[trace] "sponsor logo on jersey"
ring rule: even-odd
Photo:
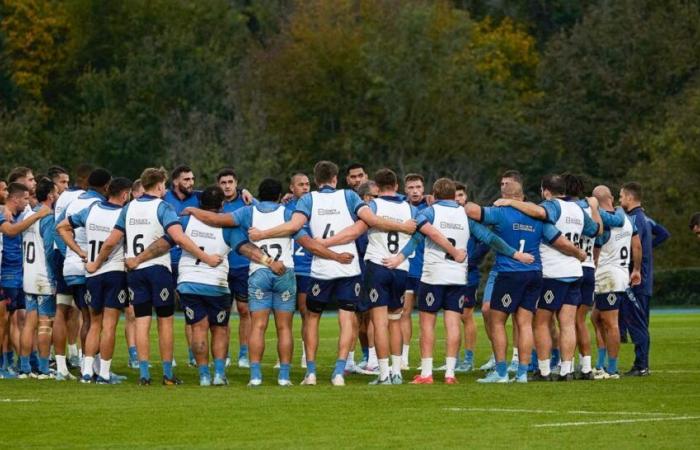
[[[216,237],[214,233],[210,232],[204,232],[196,230],[192,230],[191,235],[193,238],[202,237],[200,238],[211,239],[213,240],[217,238]]]
[[[565,219],[565,223],[568,224],[573,224],[583,226],[583,222],[581,219],[573,217],[568,217],[568,215]]]
[[[515,231],[520,231],[533,232],[535,231],[534,227],[530,225],[517,223],[513,223],[512,228]]]
[[[464,226],[461,224],[442,221],[439,223],[439,227],[442,229],[464,230]]]
[[[103,226],[92,223],[91,222],[88,226],[88,230],[93,231],[105,232],[106,233],[111,233],[112,229],[111,227]]]
[[[150,225],[151,223],[149,219],[143,218],[132,218],[130,219],[129,220],[129,225]]]
[[[339,215],[340,213],[340,211],[336,209],[328,209],[318,208],[317,210],[317,214],[320,215]]]

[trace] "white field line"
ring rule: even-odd
[[[700,416],[681,416],[677,417],[656,417],[650,418],[628,419],[609,420],[597,421],[566,422],[538,424],[532,426],[538,428],[551,427],[568,427],[583,426],[596,425],[617,424],[621,424],[645,422],[674,421],[691,420],[696,420],[700,419]]]
[[[0,398],[0,403],[22,403],[37,402],[41,401],[38,399],[16,399],[4,398]]]
[[[652,374],[657,373],[680,374],[688,373],[691,374],[696,374],[700,373],[700,370],[695,370],[689,369],[687,370],[681,369],[677,370],[654,370],[653,369]]]
[[[446,408],[447,411],[458,412],[483,412],[506,413],[521,413],[544,414],[562,414],[585,415],[614,415],[661,416],[674,416],[678,415],[673,413],[651,412],[623,411],[584,411],[576,410],[564,411],[529,409],[495,408],[455,408]]]

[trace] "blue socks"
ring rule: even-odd
[[[560,361],[560,352],[558,348],[553,348],[551,354],[550,368],[554,369],[559,363]]]
[[[344,375],[344,371],[346,364],[346,360],[344,359],[338,359],[335,364],[335,367],[333,372],[332,377],[334,377],[338,375]],[[307,364],[308,366],[308,361]]]
[[[194,356],[193,352],[191,348],[188,348],[188,355],[189,361],[193,361],[194,360]]]
[[[45,374],[49,374],[49,358],[38,357],[38,368],[40,373]]]
[[[473,362],[473,351],[471,350],[466,350],[465,348],[464,353],[464,362],[467,364],[472,364]]]
[[[525,364],[519,363],[517,371],[517,377],[527,376],[528,368],[529,366]]]
[[[239,350],[238,359],[245,358],[249,357],[248,356],[248,346],[246,345],[241,345]]]
[[[368,361],[369,357],[369,347],[362,347],[363,360],[366,361]]]
[[[503,377],[507,376],[507,365],[505,361],[497,361],[496,364],[496,372],[498,373],[499,377]]]
[[[139,361],[139,366],[140,378],[145,379],[150,379],[150,376],[149,361],[145,360],[143,361]]]
[[[38,352],[33,350],[30,354],[30,367],[34,370],[38,370]]]
[[[11,368],[14,362],[14,354],[13,350],[8,352],[4,352],[4,363],[3,368],[7,369]]]
[[[257,363],[250,363],[250,378],[251,380],[255,379],[259,379],[262,380],[262,375],[260,362],[255,362]]]
[[[24,373],[28,373],[31,372],[30,360],[30,356],[20,356],[20,371]]]
[[[214,364],[215,374],[222,376],[225,376],[225,359],[214,359]]]
[[[290,378],[290,364],[288,363],[281,363],[280,366],[278,377],[278,379],[283,380],[289,380]],[[307,365],[308,367],[308,362]]]
[[[137,361],[138,357],[137,356],[137,350],[135,346],[131,346],[133,347],[128,347],[129,362],[130,361]]]
[[[613,358],[609,357],[608,360],[608,364],[607,373],[612,374],[618,372],[618,369],[617,358]]]
[[[307,360],[307,366],[306,375],[307,375],[311,374],[316,375],[316,366],[315,361],[311,361]]]
[[[198,366],[199,374],[200,378],[206,377],[210,377],[210,374],[208,364],[203,364]]]
[[[604,368],[605,362],[607,355],[607,349],[605,348],[598,348],[597,353],[598,351],[598,354],[596,364],[596,369],[601,370]]]
[[[162,362],[163,368],[163,374],[166,378],[171,379],[173,378],[172,365],[172,360],[168,361],[164,361]]]

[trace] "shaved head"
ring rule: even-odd
[[[603,185],[599,185],[594,188],[593,192],[593,196],[597,198],[599,202],[601,207],[605,209],[611,209],[613,205],[614,198],[611,191],[607,186]]]
[[[514,182],[509,183],[505,184],[501,187],[501,193],[502,197],[510,199],[521,200],[524,198],[522,186],[520,183]]]

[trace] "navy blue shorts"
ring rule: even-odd
[[[149,304],[155,308],[174,305],[174,287],[170,270],[162,265],[156,265],[136,270],[127,273],[127,282],[130,300],[132,305]]]
[[[296,275],[295,278],[296,278],[297,294],[307,294],[308,292],[310,281],[310,276],[308,275]]]
[[[433,285],[422,282],[420,282],[417,295],[418,297],[418,307],[419,311],[428,312],[436,312],[443,308],[446,311],[452,311],[461,314],[463,310],[465,299],[465,286],[461,285]]]
[[[364,284],[369,309],[377,307],[388,307],[389,310],[399,310],[403,308],[404,295],[406,288],[407,272],[403,270],[392,270],[367,260],[364,275]]]
[[[580,306],[584,306],[592,307],[594,302],[595,278],[595,268],[587,267],[583,267],[583,274],[581,288],[581,301]]]
[[[414,277],[408,276],[406,280],[406,284],[405,291],[407,292],[416,294],[418,291],[419,286],[420,282],[420,278],[416,278]]]
[[[87,278],[85,299],[88,306],[93,310],[98,311],[102,311],[104,307],[121,310],[128,305],[127,283],[126,272],[120,271],[112,271]]]
[[[4,298],[8,300],[7,310],[10,312],[13,312],[17,310],[22,310],[26,308],[25,300],[25,296],[24,292],[22,288],[4,287],[3,286]]]
[[[70,293],[69,295],[72,295],[76,306],[80,309],[87,308],[88,304],[86,300],[87,289],[85,284],[77,284],[73,285],[69,285]]]
[[[474,308],[476,305],[476,296],[477,286],[466,286],[465,293],[464,308]]]
[[[310,287],[307,295],[307,299],[313,301],[321,303],[328,303],[331,299],[335,299],[340,303],[348,304],[357,306],[360,298],[361,290],[361,279],[359,275],[352,277],[346,277],[328,280],[320,280],[310,276]]]
[[[495,310],[503,312],[507,314],[513,314],[519,308],[534,312],[536,308],[538,298],[542,289],[543,280],[541,271],[523,271],[521,272],[498,272],[494,283],[490,307]]]
[[[186,322],[189,326],[195,324],[207,317],[210,326],[227,326],[230,316],[230,309],[228,307],[230,295],[214,296],[210,296],[180,293],[179,295],[184,309]]]
[[[543,279],[542,284],[541,294],[536,307],[552,311],[559,311],[563,305],[572,305],[577,307],[580,303],[581,299],[581,288],[582,276],[571,282],[566,282],[555,279]]]
[[[595,307],[600,311],[604,311],[619,310],[624,297],[628,295],[626,292],[610,292],[608,293],[595,294]]]
[[[237,301],[248,303],[248,289],[249,267],[244,267],[242,268],[230,268],[228,274],[228,285],[231,292],[231,297]]]
[[[55,249],[53,253],[52,263],[53,273],[55,279],[56,287],[56,294],[65,295],[72,295],[73,291],[66,283],[63,275],[64,257],[60,250]]]

